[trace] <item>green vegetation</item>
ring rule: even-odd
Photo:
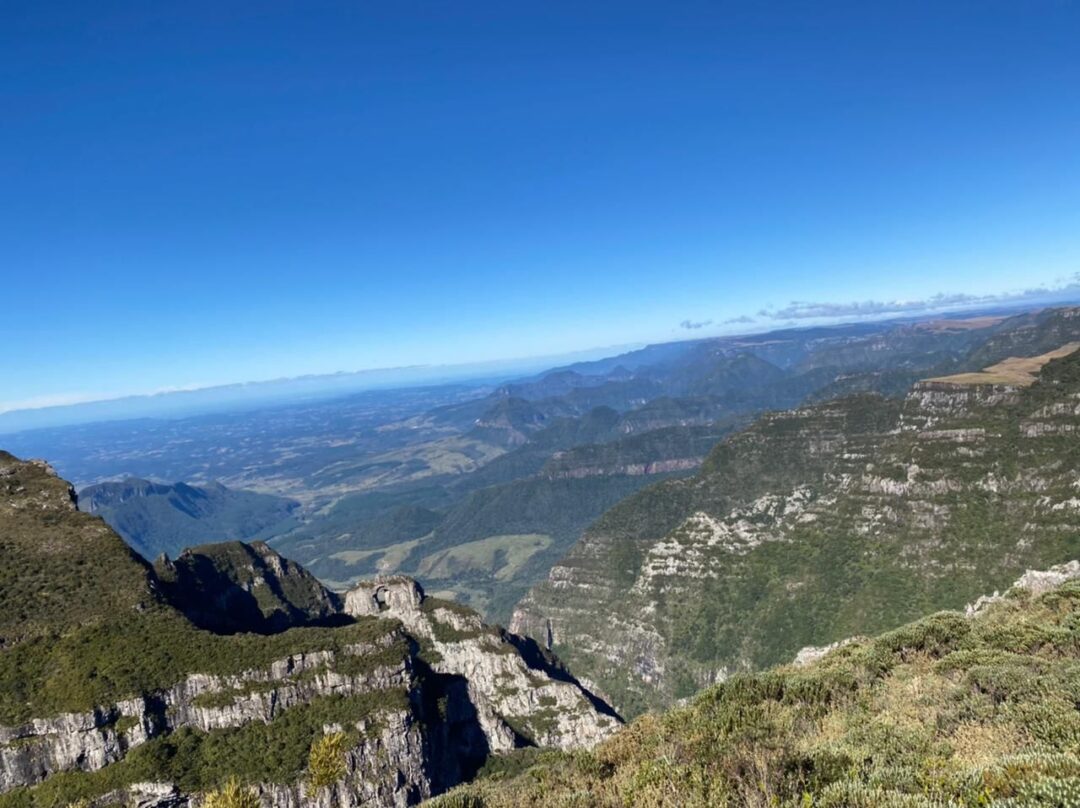
[[[1080,465],[1079,419],[1073,409],[1080,390],[1080,353],[1047,360],[1036,382],[1009,395],[975,387],[928,388],[901,402],[865,394],[766,417],[716,447],[697,476],[650,486],[604,514],[559,564],[570,571],[557,587],[541,583],[523,603],[527,632],[543,638],[550,619],[558,653],[576,674],[594,681],[624,715],[635,715],[696,693],[717,672],[757,670],[791,659],[800,647],[883,631],[936,609],[960,607],[986,591],[1007,586],[1027,568],[1044,568],[1080,556],[1080,509],[1076,508],[1075,471]],[[648,681],[634,672],[655,666],[664,672]],[[644,658],[623,657],[624,649],[642,649]],[[588,585],[567,588],[566,579]]]
[[[105,622],[61,635],[48,636],[25,642],[0,654],[0,723],[11,724],[64,712],[86,710],[137,694],[164,689],[181,681],[187,673],[232,674],[268,666],[271,662],[294,654],[328,650],[344,655],[346,646],[381,639],[397,624],[372,618],[337,628],[296,628],[271,636],[245,634],[222,636],[198,630],[171,609],[158,606],[136,617]],[[397,658],[403,658],[407,650],[400,641]]]
[[[537,534],[523,535],[495,536],[459,545],[424,557],[417,566],[417,573],[426,580],[450,578],[463,572],[484,572],[501,581],[509,580],[517,575],[524,564],[535,554],[549,547],[553,540],[548,536]]]
[[[165,782],[209,805],[245,804],[257,786],[270,784],[324,789],[348,777],[354,749],[385,731],[389,711],[408,714],[423,746],[410,744],[400,765],[416,771],[444,758],[440,744],[450,737],[448,778],[458,778],[455,757],[461,755],[465,769],[480,764],[477,729],[452,699],[461,699],[460,676],[436,674],[429,666],[438,657],[427,642],[420,650],[396,620],[368,617],[322,626],[297,626],[273,633],[215,633],[193,624],[198,608],[232,610],[230,598],[237,591],[251,596],[263,614],[285,611],[301,620],[338,603],[308,574],[261,543],[199,546],[152,570],[99,519],[74,511],[66,484],[36,466],[0,457],[0,533],[10,548],[14,567],[26,575],[18,591],[32,603],[11,602],[17,614],[29,613],[37,596],[52,622],[9,623],[13,629],[0,654],[0,724],[14,726],[64,713],[96,711],[85,738],[70,738],[86,756],[73,763],[46,757],[59,737],[29,736],[30,728],[8,746],[17,756],[14,782],[33,782],[39,770],[50,774],[44,782],[0,794],[0,808],[46,808],[113,800],[136,782]],[[424,599],[438,637],[450,641],[482,637],[496,652],[518,653],[499,629],[483,626],[475,611],[454,602]],[[379,746],[364,758],[380,785],[399,787],[403,772],[383,767],[397,752]],[[144,743],[132,716],[121,716],[118,701],[139,696],[146,713],[139,718],[153,738]],[[78,576],[70,575],[62,562],[65,549],[86,557]],[[81,612],[51,596],[56,592],[86,592]],[[105,741],[112,764],[93,771],[92,749]],[[383,671],[366,686],[390,689],[364,692],[363,680],[348,688],[333,673],[355,680]],[[188,681],[193,674],[226,677],[225,682]],[[469,740],[464,751],[452,746],[457,731]],[[188,717],[187,706],[220,712]],[[230,725],[207,732],[197,727]]]
[[[392,624],[369,620],[350,626],[333,629],[295,629],[270,637],[243,635],[224,637],[194,630],[170,613],[162,611],[141,621],[109,625],[46,642],[23,645],[0,658],[0,681],[5,681],[5,696],[14,696],[20,691],[7,689],[8,683],[17,686],[18,673],[38,669],[43,673],[37,689],[25,694],[20,716],[39,716],[88,708],[140,692],[148,692],[175,684],[184,672],[232,674],[269,665],[273,661],[294,654],[328,650],[343,654],[346,645],[383,638]],[[2,713],[8,722],[20,720],[7,710]]]
[[[305,560],[313,574],[340,587],[381,572],[399,572],[417,577],[433,588],[450,588],[493,621],[507,622],[513,606],[531,585],[539,581],[591,521],[626,496],[663,476],[608,475],[581,479],[513,478],[516,469],[477,471],[493,484],[474,490],[470,474],[464,478],[452,504],[436,518],[430,510],[407,509],[399,504],[407,493],[358,495],[345,499],[312,525],[273,542],[276,548]],[[533,476],[551,455],[552,449],[542,449],[527,473]],[[421,502],[439,502],[429,488],[417,488],[415,495]],[[333,539],[311,537],[311,529],[330,531],[333,524]],[[538,451],[529,445],[517,451],[528,453]],[[537,546],[537,536],[548,537],[543,546]],[[652,458],[647,454],[639,454],[642,463]]]
[[[739,675],[702,693],[682,709],[643,716],[591,752],[561,753],[527,751],[491,761],[476,781],[432,802],[432,808],[509,808],[513,806],[714,806],[718,808],[887,808],[1075,806],[1080,795],[1080,584],[1073,582],[1035,599],[1015,593],[971,620],[954,613],[940,613],[873,639],[847,645],[807,668],[784,667],[754,675]]]
[[[111,530],[98,519],[74,510],[68,485],[37,465],[25,464],[4,452],[0,454],[0,520],[0,633],[5,649],[24,641],[82,627],[113,615],[125,615],[154,603],[150,576],[149,567]],[[101,580],[107,570],[108,580]]]
[[[15,472],[2,479],[11,503],[23,498],[54,498],[57,509],[11,508],[3,513],[4,529],[0,534],[5,564],[0,566],[0,633],[8,645],[0,655],[0,724],[15,724],[27,719],[107,705],[120,699],[173,686],[189,673],[231,674],[265,666],[288,655],[319,650],[342,651],[349,644],[375,641],[394,629],[394,623],[370,618],[342,628],[297,628],[270,636],[249,635],[220,636],[199,630],[155,594],[151,570],[100,520],[66,507],[67,485],[33,465],[19,464],[8,455],[1,457]]]
[[[559,453],[544,466],[543,474],[553,476],[571,474],[578,470],[586,470],[592,473],[619,474],[624,469],[670,460],[703,459],[723,436],[731,430],[731,424],[710,424],[700,426],[678,426],[655,428],[605,443],[580,446]]]
[[[438,524],[441,515],[435,510],[448,505],[448,494],[440,487],[424,485],[393,492],[374,491],[343,496],[318,514],[318,518],[274,540],[275,549],[291,557],[306,557],[316,545],[324,552],[374,550],[418,538],[427,534]]]
[[[490,568],[462,567],[449,577],[431,577],[432,585],[450,587],[470,597],[469,602],[483,612],[493,622],[507,622],[514,605],[533,584],[541,580],[592,520],[630,494],[657,480],[660,476],[620,476],[616,475],[568,479],[533,478],[489,487],[475,492],[450,511],[430,538],[414,547],[410,556],[402,562],[400,570],[414,573],[422,582],[429,579],[418,569],[426,560],[439,558],[437,554],[479,541],[501,536],[502,549],[521,561],[511,576],[505,574],[505,563]],[[511,548],[507,536],[523,536],[525,545],[530,548],[536,535],[549,536],[550,543],[525,555],[521,549]]]
[[[271,635],[240,634],[225,636],[200,630],[164,600],[152,570],[100,519],[72,509],[67,484],[35,465],[20,463],[9,455],[0,455],[0,464],[10,471],[0,478],[0,520],[0,552],[6,563],[0,566],[0,633],[5,646],[0,655],[0,725],[14,725],[27,720],[114,704],[118,700],[169,688],[191,673],[232,674],[268,666],[271,662],[298,653],[329,650],[343,656],[346,646],[374,641],[397,629],[395,622],[369,618],[345,626],[295,628]],[[250,547],[225,545],[198,557],[236,574],[250,563]],[[279,594],[305,602],[307,578],[298,575],[282,583]],[[402,638],[393,648],[399,659],[409,653]],[[300,581],[302,593],[289,590],[291,582]]]
[[[339,617],[340,600],[300,565],[279,555],[264,543],[223,542],[218,544],[202,545],[184,551],[173,561],[159,558],[154,567],[161,589],[167,600],[198,626],[220,633],[250,632],[271,633],[293,626],[324,622]]]

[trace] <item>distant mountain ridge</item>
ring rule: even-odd
[[[121,481],[100,483],[83,488],[79,493],[79,509],[101,516],[143,557],[150,560],[163,553],[175,555],[185,548],[215,540],[221,541],[250,539],[268,531],[283,529],[298,507],[295,501],[271,495],[230,489],[218,483],[195,486],[182,483],[164,484],[137,478],[128,478]]]
[[[498,360],[439,366],[422,365],[305,375],[274,379],[231,383],[91,400],[78,403],[10,409],[0,412],[0,434],[86,423],[147,418],[181,418],[231,410],[254,409],[306,401],[317,402],[366,392],[395,391],[418,387],[447,386],[478,388],[537,371],[574,356],[591,357],[602,356],[613,349],[592,349],[554,356]]]

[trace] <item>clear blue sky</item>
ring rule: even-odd
[[[883,2],[294,2],[0,2],[0,340],[0,410],[17,404],[344,369],[513,357],[720,332],[725,320],[791,302],[891,301],[954,292],[992,294],[1055,282],[1080,270],[1080,8],[1075,0]],[[713,323],[688,332],[683,320]]]

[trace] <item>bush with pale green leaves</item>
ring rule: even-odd
[[[231,778],[222,788],[208,794],[202,808],[261,808],[260,800],[254,790],[244,786],[235,778]]]

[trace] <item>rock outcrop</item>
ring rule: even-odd
[[[387,634],[375,642],[348,646],[340,653],[362,664],[371,661],[370,669],[349,676],[334,669],[339,655],[329,651],[295,654],[273,662],[268,668],[248,670],[228,677],[194,673],[166,690],[147,693],[82,712],[35,719],[16,727],[0,727],[0,793],[37,782],[64,771],[96,771],[123,759],[132,750],[153,739],[186,728],[206,732],[235,728],[254,722],[270,723],[292,708],[326,697],[348,698],[378,692],[401,693],[416,687],[412,663],[407,653],[407,640],[401,630],[387,623]],[[381,719],[408,712],[398,711]],[[353,755],[360,764],[363,756]]]
[[[218,633],[253,632],[267,634],[279,632],[294,626],[328,624],[341,613],[341,597],[328,590],[302,566],[281,556],[263,542],[244,543],[236,541],[187,548],[174,561],[163,555],[154,562],[155,572],[165,597],[196,625]]]
[[[421,587],[413,580],[399,575],[361,584],[346,594],[345,611],[353,615],[376,615],[398,619],[421,643],[432,670],[443,676],[462,680],[492,752],[505,752],[527,743],[564,749],[589,748],[608,735],[621,723],[614,711],[590,693],[529,640],[485,625],[476,613],[451,602],[425,597]]]

